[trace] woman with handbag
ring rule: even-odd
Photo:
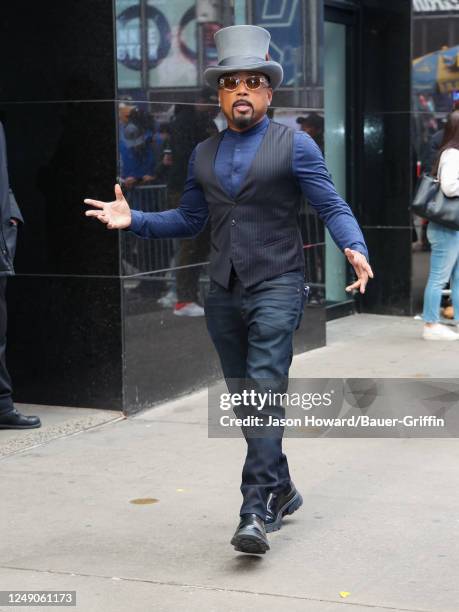
[[[448,327],[439,323],[442,291],[446,283],[450,280],[456,330],[459,331],[459,229],[454,229],[430,220],[427,230],[427,237],[431,245],[430,272],[424,295],[424,302],[423,313],[424,327],[422,337],[426,340],[459,340],[459,334]],[[437,175],[441,190],[446,198],[454,198],[459,197],[459,110],[450,113],[445,129],[443,140],[435,163],[432,169],[432,175]]]

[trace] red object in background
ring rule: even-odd
[[[416,164],[416,176],[418,179],[421,175],[422,171],[422,165],[421,161],[418,160]]]

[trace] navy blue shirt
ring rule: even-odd
[[[325,164],[321,150],[309,135],[301,131],[296,131],[294,135],[294,147],[292,165],[293,174],[297,179],[305,197],[314,208],[325,223],[333,239],[341,250],[347,247],[358,251],[368,257],[368,253],[364,238],[356,220],[349,206],[337,193]],[[202,188],[196,181],[194,173],[195,147],[189,161],[188,173],[179,207],[157,213],[147,213],[133,210],[130,230],[139,236],[145,238],[188,237],[196,236],[203,228],[209,215],[208,206]],[[243,132],[237,132],[227,127],[220,143],[215,160],[215,172],[222,186],[232,198],[236,194],[247,173],[269,125],[270,120],[266,115],[258,124]]]

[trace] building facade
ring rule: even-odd
[[[426,256],[412,247],[422,229],[412,220],[409,207],[416,175],[432,130],[440,127],[456,93],[454,47],[458,38],[459,4],[453,1],[363,0],[233,0],[80,0],[76,2],[45,1],[27,6],[11,3],[3,7],[0,42],[4,64],[0,94],[0,117],[7,132],[10,180],[27,222],[20,231],[16,262],[17,276],[9,282],[9,366],[15,383],[16,401],[117,409],[130,413],[202,386],[222,376],[200,309],[208,287],[207,263],[211,246],[208,228],[194,240],[144,241],[127,232],[112,232],[84,215],[83,198],[112,199],[114,183],[120,182],[132,207],[153,212],[178,206],[191,150],[200,141],[226,126],[214,94],[202,81],[203,66],[217,62],[212,33],[225,25],[249,23],[265,26],[272,34],[271,56],[283,64],[286,78],[274,97],[270,111],[272,119],[309,132],[322,149],[337,188],[353,209],[366,238],[375,275],[364,297],[351,298],[343,291],[352,276],[344,258],[307,202],[300,213],[307,275],[312,295],[295,342],[296,353],[325,345],[325,320],[355,312],[415,315],[426,272]],[[413,70],[423,56],[439,51],[447,73],[417,81]]]

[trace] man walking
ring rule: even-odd
[[[233,392],[248,384],[274,392],[285,392],[292,358],[292,337],[301,320],[304,303],[304,254],[299,222],[299,211],[304,194],[326,224],[333,238],[353,266],[358,278],[347,290],[359,289],[363,293],[372,271],[367,261],[367,250],[363,236],[349,207],[336,193],[319,148],[309,135],[270,121],[266,115],[273,93],[283,79],[282,65],[268,59],[270,33],[259,26],[224,27],[215,34],[219,63],[206,69],[205,76],[209,85],[218,89],[220,106],[228,122],[228,129],[197,144],[190,158],[187,178],[179,208],[158,213],[144,213],[130,209],[119,186],[115,186],[116,201],[106,203],[88,199],[84,202],[97,208],[85,213],[106,224],[108,229],[127,229],[144,238],[191,237],[199,233],[210,215],[211,227],[210,286],[205,308],[207,327],[218,353],[229,390]],[[284,514],[290,514],[301,506],[302,498],[291,480],[286,456],[282,451],[283,428],[265,428],[266,435],[254,435],[249,427],[242,427],[247,444],[247,454],[242,473],[240,521],[231,542],[238,551],[263,554],[269,547],[266,533],[280,528]],[[257,414],[268,424],[270,416],[283,418],[285,411],[282,406],[274,404]],[[239,408],[234,410],[237,416],[245,415]]]
[[[26,416],[18,412],[13,403],[11,379],[6,367],[6,345],[7,323],[6,288],[7,277],[14,274],[13,263],[16,248],[17,228],[19,222],[24,222],[13,193],[9,186],[7,166],[6,146],[4,130],[0,122],[0,429],[21,429],[36,428],[41,426],[40,418],[33,416]]]

